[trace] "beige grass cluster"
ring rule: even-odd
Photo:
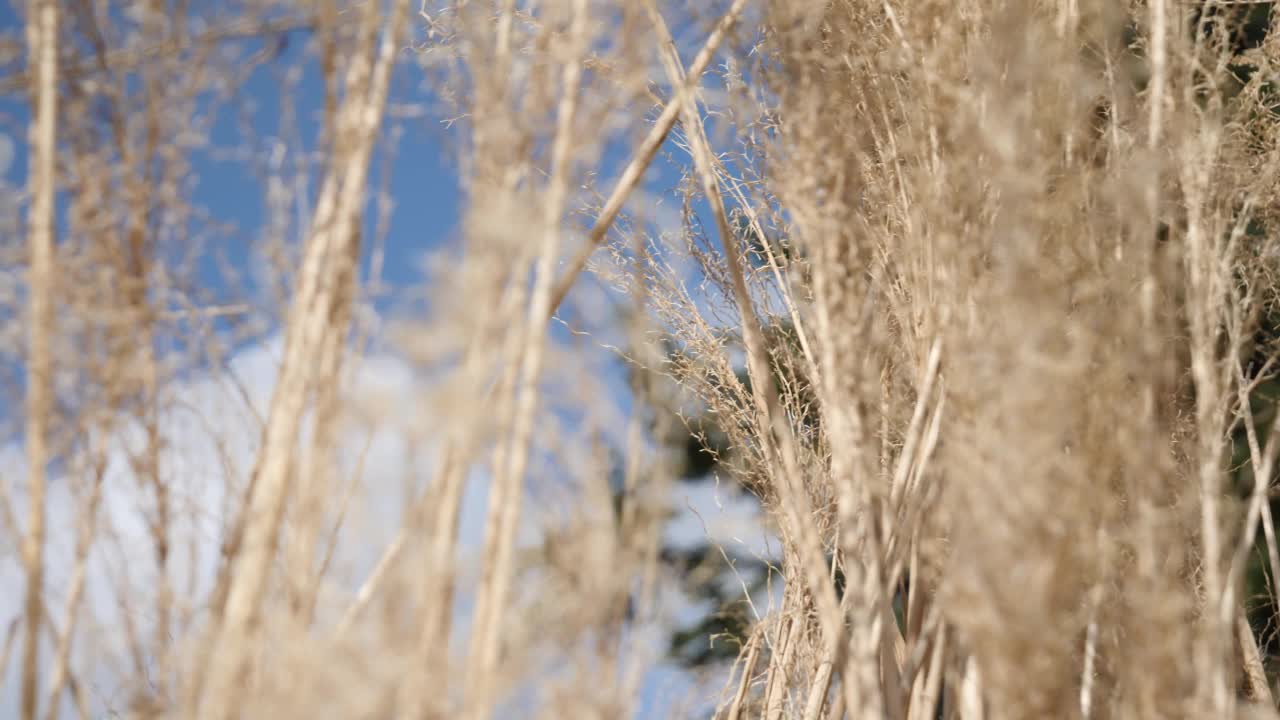
[[[781,540],[781,605],[764,607],[715,707],[716,718],[918,720],[1274,718],[1263,637],[1246,620],[1245,568],[1260,555],[1271,582],[1280,572],[1270,500],[1280,437],[1254,393],[1280,371],[1267,329],[1277,321],[1280,260],[1280,27],[1247,48],[1237,31],[1263,4],[1201,0],[460,0],[440,3],[255,0],[217,11],[191,3],[27,2],[24,63],[2,86],[29,101],[24,244],[4,247],[7,359],[25,375],[10,394],[26,479],[3,472],[2,557],[26,590],[0,660],[23,716],[233,718],[611,718],[632,716],[655,652],[638,638],[661,624],[672,583],[658,562],[673,469],[656,441],[678,432],[664,411],[703,408],[731,441],[719,469],[760,497],[766,526]],[[432,251],[425,288],[397,288],[408,309],[388,324],[372,316],[390,201],[372,162],[405,132],[441,132],[455,150],[463,196],[457,240]],[[217,451],[195,463],[177,437],[195,372],[227,379],[232,343],[263,341],[273,327],[281,334],[268,400],[238,450],[215,425],[183,424]],[[212,158],[237,164],[266,200],[263,227],[238,230],[254,264],[211,282],[205,269],[230,230],[202,208],[195,175]],[[241,147],[213,146],[213,118],[275,100],[274,129],[241,120]],[[468,489],[481,477],[489,487],[478,546],[460,541]],[[399,472],[368,478],[362,469],[376,437],[407,447]],[[300,77],[317,71],[325,87],[318,136],[306,136]],[[413,377],[409,390],[370,391],[368,366],[391,357]],[[610,397],[607,363],[619,355],[635,369],[630,403]],[[1243,431],[1251,487],[1237,488],[1231,451]],[[245,84],[254,73],[277,78],[279,97],[251,96]],[[283,52],[303,37],[307,55]]]

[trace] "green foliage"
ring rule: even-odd
[[[705,614],[674,631],[669,642],[669,655],[684,667],[705,668],[735,659],[751,628],[752,620],[743,593],[744,588],[751,594],[762,592],[768,580],[768,568],[765,562],[755,557],[732,554],[706,540],[688,547],[665,547],[661,554],[663,564],[683,580],[683,591],[700,606],[706,608]],[[715,426],[710,416],[704,416],[683,438],[679,453],[684,460],[677,479],[688,484],[709,481],[732,451],[726,434]]]
[[[775,262],[781,266],[797,258],[798,250],[788,239],[764,235],[756,231],[750,219],[745,213],[735,212],[731,220],[739,237],[746,246],[746,257],[756,269],[769,267],[770,254]]]
[[[663,564],[682,580],[685,594],[706,610],[701,616],[674,631],[669,642],[669,656],[688,668],[704,668],[733,660],[751,631],[753,620],[743,592],[757,595],[766,589],[770,570],[766,562],[756,557],[730,554],[728,550],[704,541],[688,547],[665,547],[662,552]],[[693,484],[715,479],[734,483],[735,475],[724,470],[742,449],[733,447],[722,418],[709,412],[690,418],[677,417],[674,410],[667,409],[668,417],[656,418],[654,423],[688,430],[662,438],[681,464],[676,473],[679,482]],[[820,431],[818,405],[807,378],[797,366],[802,355],[797,330],[789,320],[770,323],[764,329],[773,384],[788,391],[790,417],[797,430],[811,438]],[[770,268],[770,256],[781,268],[796,259],[796,248],[783,238],[765,236],[755,230],[746,213],[736,212],[733,217],[735,228],[746,247],[746,259],[757,269]],[[734,378],[746,396],[751,394],[751,380],[745,368],[737,368]],[[684,359],[681,349],[669,344],[665,349],[670,360]]]
[[[769,569],[764,561],[754,557],[725,555],[709,543],[702,543],[686,549],[666,548],[663,553],[665,563],[686,581],[684,591],[696,601],[708,608],[706,614],[676,631],[670,639],[670,655],[686,667],[706,667],[734,659],[751,630],[752,620],[743,596],[744,591],[755,594],[765,590]],[[807,379],[799,376],[786,360],[800,357],[799,344],[794,327],[789,323],[778,323],[766,328],[774,384],[791,389],[800,410],[793,418],[802,432],[815,433],[819,427],[818,407]],[[692,483],[705,481],[714,476],[724,463],[732,459],[734,449],[729,444],[728,434],[717,425],[715,416],[707,414],[689,423],[689,434],[676,440],[683,463],[679,476],[681,482]],[[735,375],[748,394],[751,382],[745,369],[739,369]],[[730,475],[723,472],[720,476],[728,480]]]
[[[674,632],[670,638],[669,655],[685,667],[702,668],[733,660],[746,640],[752,625],[750,607],[743,595],[743,588],[754,594],[763,590],[767,581],[767,567],[757,558],[729,555],[727,562],[719,549],[706,542],[687,549],[666,548],[663,553],[664,562],[679,572],[680,576],[694,581],[686,584],[685,591],[700,606],[706,609],[704,615]]]
[[[1280,639],[1275,626],[1277,604],[1268,561],[1265,530],[1260,524],[1245,568],[1243,593],[1247,618],[1257,638],[1269,677],[1274,681],[1280,673]],[[1248,378],[1260,380],[1248,398],[1258,445],[1265,448],[1280,405],[1280,377],[1273,366],[1264,379],[1256,376],[1266,365],[1266,360],[1276,349],[1276,341],[1280,336],[1280,313],[1267,313],[1262,319],[1254,337],[1254,351],[1245,361]],[[1251,462],[1246,428],[1242,423],[1231,436],[1230,453],[1231,482],[1233,494],[1244,503],[1250,495],[1255,483],[1254,469]],[[1280,518],[1280,498],[1270,497],[1268,501],[1275,533],[1280,534],[1280,529],[1274,525],[1276,518]],[[1273,487],[1277,477],[1268,478],[1267,487]]]

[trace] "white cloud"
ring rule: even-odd
[[[8,173],[14,156],[14,145],[12,140],[7,133],[0,132],[0,177]]]
[[[219,560],[219,543],[251,468],[279,366],[281,340],[277,338],[235,353],[226,372],[200,373],[172,386],[172,402],[159,421],[164,441],[160,462],[175,513],[170,534],[169,579],[178,598],[204,598],[209,593]],[[358,462],[361,472],[333,567],[336,596],[347,597],[362,583],[400,526],[407,498],[435,473],[435,449],[415,443],[421,423],[421,378],[407,362],[387,353],[365,357],[355,369],[350,398],[355,398],[356,421],[343,429],[339,477],[350,478]],[[122,683],[135,675],[122,619],[121,602],[128,603],[140,637],[150,638],[149,613],[133,604],[154,598],[157,574],[148,519],[155,506],[151,487],[139,484],[129,458],[146,445],[141,427],[119,429],[108,442],[99,539],[90,555],[84,614],[77,636],[77,664],[97,717],[109,705],[123,704]],[[677,485],[672,504],[683,509],[667,532],[666,540],[682,544],[709,537],[739,552],[768,556],[770,538],[760,529],[753,500],[727,493],[711,484]],[[75,524],[82,501],[83,473],[52,478],[48,500],[48,594],[50,607],[58,617],[74,566]],[[480,468],[469,475],[460,515],[460,551],[473,559],[483,543],[488,484]],[[16,590],[0,594],[0,631],[21,612],[22,569],[12,535],[0,533],[0,586]],[[0,479],[21,518],[25,472],[21,447],[0,445]],[[673,669],[658,667],[646,678],[645,703],[652,705],[667,683],[690,689]],[[0,693],[0,716],[16,716],[19,663],[14,657]],[[464,635],[470,604],[470,577],[463,577],[455,614]],[[537,514],[530,511],[520,531],[519,544],[527,546],[541,542]],[[668,620],[689,609],[677,595],[663,595]],[[661,623],[643,632],[654,643],[664,635]],[[481,563],[465,560],[459,567],[477,569]],[[361,403],[375,410],[362,415]]]
[[[211,589],[219,561],[220,541],[249,475],[278,370],[282,344],[279,338],[241,350],[229,360],[227,372],[203,373],[173,385],[171,407],[163,412],[158,424],[163,439],[160,464],[174,512],[168,537],[170,552],[167,575],[179,599],[204,599]],[[149,520],[156,506],[151,488],[140,483],[129,458],[146,446],[144,430],[135,424],[117,430],[107,442],[99,534],[89,556],[84,610],[77,639],[81,658],[94,657],[92,677],[81,679],[95,688],[95,714],[111,701],[122,702],[115,689],[133,673],[120,603],[151,602],[158,579]],[[411,367],[389,354],[365,358],[355,370],[351,396],[387,402],[378,424],[346,430],[338,451],[346,470],[362,469],[335,562],[336,580],[350,591],[358,587],[401,525],[407,484],[431,475],[435,458],[428,448],[410,456],[405,429],[414,412],[415,377]],[[67,473],[51,478],[47,500],[47,595],[54,614],[58,615],[75,566],[75,522],[83,505],[84,473]],[[4,490],[19,518],[25,518],[25,465],[21,446],[0,446]],[[461,542],[474,544],[483,535],[485,484],[481,475],[468,484],[461,519]],[[5,533],[0,549],[0,587],[21,588],[25,581],[13,536]],[[13,661],[0,698],[0,716],[16,716],[18,662]],[[0,627],[21,614],[21,591],[0,593]],[[134,606],[129,609],[140,636],[150,639],[147,610]]]
[[[706,542],[717,544],[729,552],[773,560],[777,559],[779,544],[777,539],[762,523],[758,501],[752,496],[732,485],[718,480],[693,483],[677,483],[673,488],[673,505],[678,512],[666,529],[665,538],[670,545],[686,548]]]

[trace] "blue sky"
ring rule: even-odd
[[[257,67],[236,95],[235,104],[204,97],[203,108],[216,108],[207,149],[193,153],[194,188],[188,197],[221,222],[234,224],[239,232],[223,237],[215,249],[240,270],[251,266],[251,250],[265,218],[264,184],[261,177],[246,178],[247,162],[221,158],[227,151],[246,149],[246,127],[254,136],[248,146],[257,156],[253,162],[268,163],[274,143],[284,140],[293,149],[315,150],[323,101],[322,81],[307,32],[290,32],[277,62]],[[385,248],[383,281],[395,288],[420,282],[422,253],[439,246],[456,234],[461,197],[454,155],[448,150],[450,134],[462,129],[447,130],[432,113],[418,118],[393,120],[384,128],[384,142],[394,128],[398,129],[394,154],[387,155],[385,141],[375,153],[369,175],[372,184],[380,186],[388,171],[393,207]],[[25,94],[0,95],[0,133],[4,133],[13,152],[2,177],[13,188],[23,187],[27,164],[25,134],[28,112]],[[413,62],[402,62],[395,71],[392,92],[395,99],[434,107],[431,89]],[[21,32],[20,20],[10,0],[0,6],[0,32]],[[280,42],[278,37],[240,41],[245,55]],[[300,66],[304,70],[289,94],[282,94],[284,70]],[[215,287],[221,282],[221,272],[208,255],[202,280]],[[295,120],[291,133],[282,124],[282,109],[287,102]],[[365,236],[373,235],[377,213],[371,204]],[[367,272],[372,246],[366,242],[362,258]]]
[[[261,291],[252,269],[260,260],[253,251],[266,218],[266,200],[260,178],[246,178],[246,163],[220,160],[222,150],[245,147],[245,128],[251,130],[254,160],[268,160],[282,133],[281,120],[291,110],[296,122],[297,135],[306,147],[314,147],[322,98],[318,66],[313,62],[300,63],[304,70],[293,92],[282,95],[280,71],[304,58],[308,37],[297,32],[289,37],[279,63],[256,69],[239,94],[241,116],[223,110],[213,118],[210,149],[195,154],[191,199],[220,221],[233,223],[236,231],[216,237],[216,252]],[[375,187],[387,176],[392,204],[382,275],[392,297],[431,280],[423,275],[423,255],[456,240],[463,201],[450,133],[463,132],[462,125],[446,128],[430,111],[425,117],[394,120],[383,135],[398,137],[393,154],[377,150],[369,176]],[[0,161],[9,147],[10,162],[2,177],[13,188],[21,188],[26,174],[25,127],[28,112],[22,94],[0,98]],[[670,700],[679,700],[690,687],[690,678],[675,669],[658,667],[647,680],[638,718],[668,717]],[[677,535],[684,537],[704,532],[703,522],[715,523],[725,501],[712,488],[702,487],[683,500],[700,511],[677,525]],[[432,93],[413,61],[400,64],[394,79],[393,98],[431,104]],[[200,263],[200,281],[215,290],[223,290],[232,300],[241,290],[225,286],[219,264],[209,252]],[[598,171],[605,189],[626,158],[626,147],[612,145]],[[258,343],[238,349],[236,357],[244,367],[260,362],[271,351]],[[656,187],[669,188],[675,183],[675,170],[660,159],[652,174],[660,176]],[[463,533],[476,534],[484,497],[483,490],[467,500],[475,514]],[[0,6],[0,31],[16,30],[18,21],[10,6]],[[619,372],[613,382],[620,406],[629,405]],[[398,310],[391,299],[377,302],[379,312],[391,316]],[[370,207],[365,238],[372,238],[378,212]],[[365,243],[362,259],[367,272],[372,252],[372,243]],[[261,394],[269,391],[270,380],[256,387]],[[0,697],[0,707],[8,707],[12,696]],[[744,534],[730,517],[733,534]]]

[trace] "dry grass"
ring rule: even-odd
[[[635,713],[673,585],[659,560],[673,464],[658,442],[676,433],[669,411],[703,410],[730,439],[719,470],[756,494],[781,545],[781,603],[762,611],[718,700],[717,719],[1273,718],[1275,701],[1247,569],[1280,578],[1271,506],[1280,414],[1255,395],[1277,377],[1280,28],[1245,44],[1239,28],[1271,5],[1181,0],[741,0],[689,3],[564,0],[432,3],[256,0],[217,12],[183,3],[28,2],[25,61],[0,86],[29,102],[24,243],[5,244],[1,292],[13,377],[9,420],[26,456],[3,473],[0,563],[27,591],[0,657],[0,679],[18,684],[21,717],[243,717],[622,717]],[[431,253],[425,288],[393,288],[409,310],[379,318],[388,201],[375,158],[393,154],[409,107],[447,124],[463,190],[457,241]],[[265,201],[261,226],[233,232],[201,205],[195,174],[213,160],[230,160]],[[276,348],[256,388],[239,385],[246,343]],[[221,236],[246,241],[249,261],[211,278]],[[236,147],[214,147],[215,118],[240,114]],[[619,355],[634,369],[631,397],[619,398],[609,364]],[[318,119],[302,116],[306,73],[319,76]],[[275,77],[278,99],[247,89],[260,76]],[[467,511],[477,480],[489,485],[483,512]],[[249,103],[279,100],[269,123]]]

